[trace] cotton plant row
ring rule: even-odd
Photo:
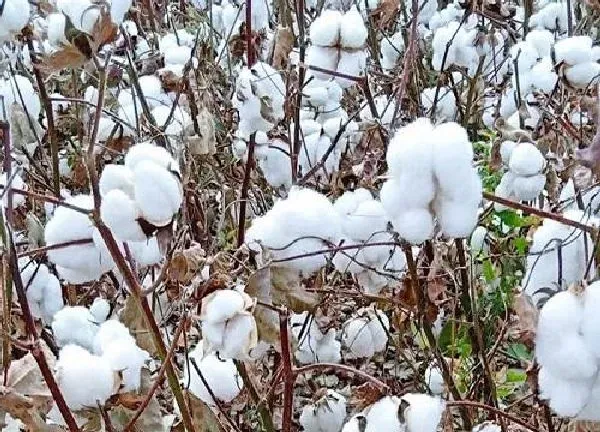
[[[546,399],[554,412],[561,416],[592,421],[600,421],[600,384],[598,380],[598,369],[600,365],[600,338],[598,316],[598,309],[600,305],[600,283],[596,282],[582,288],[578,283],[550,298],[541,310],[537,327],[535,354],[540,367],[538,378],[541,398]]]
[[[140,348],[127,328],[119,320],[107,319],[110,309],[106,300],[97,298],[89,309],[81,306],[66,306],[55,314],[52,324],[52,328],[55,339],[60,348],[56,369],[57,383],[70,409],[77,410],[96,407],[98,403],[102,404],[114,394],[120,391],[136,391],[140,389],[142,368],[149,358],[149,354]]]
[[[482,198],[482,190],[481,181],[472,163],[473,149],[465,130],[456,123],[445,123],[435,126],[431,124],[429,120],[421,118],[398,130],[390,141],[386,157],[388,169],[387,179],[382,187],[380,195],[382,204],[395,230],[404,239],[416,245],[434,236],[436,219],[442,233],[450,237],[468,237],[477,223],[479,205]]]
[[[324,10],[312,23],[310,27],[310,36],[311,44],[307,51],[307,64],[326,70],[352,76],[361,76],[365,74],[367,57],[364,47],[368,33],[362,17],[355,5],[349,11],[342,13],[338,10]],[[348,88],[355,83],[350,80],[336,76],[335,79],[342,88]],[[331,77],[326,73],[311,71],[317,78],[325,79]]]
[[[537,305],[541,304],[554,293],[566,289],[572,284],[587,278],[592,279],[596,273],[593,265],[588,268],[589,262],[592,258],[593,242],[589,235],[580,230],[549,219],[546,219],[533,235],[533,241],[527,256],[526,272],[521,284],[524,291],[532,300]],[[592,226],[597,226],[599,223],[598,219],[579,210],[571,209],[562,214],[565,218]]]
[[[546,177],[543,171],[546,164],[544,156],[534,144],[529,142],[518,142],[507,140],[501,143],[500,149],[502,161],[508,168],[495,190],[495,194],[500,197],[520,201],[529,201],[537,199],[544,189],[546,181]],[[500,204],[497,208],[503,208]]]

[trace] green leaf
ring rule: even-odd
[[[510,227],[517,228],[521,227],[525,225],[525,221],[523,217],[518,214],[514,211],[510,210],[504,210],[497,213],[502,222],[506,225]]]
[[[494,281],[496,278],[497,272],[496,274],[496,269],[493,263],[488,259],[486,259],[483,263],[483,274],[485,279],[487,283]]]
[[[524,361],[528,361],[532,360],[533,356],[532,354],[524,344],[520,343],[512,343],[507,350],[507,355],[517,360]]]
[[[515,249],[521,254],[525,254],[525,253],[527,249],[527,242],[526,238],[521,236],[514,239],[513,242]]]
[[[526,380],[526,374],[524,370],[520,369],[508,369],[507,371],[506,378],[506,382],[509,383],[513,383],[517,384],[524,383]]]

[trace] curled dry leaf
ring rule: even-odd
[[[134,296],[129,296],[125,302],[125,305],[121,313],[120,318],[122,322],[130,331],[134,337],[138,346],[152,355],[156,354],[155,346],[150,332],[147,328],[144,317],[138,305]]]
[[[294,37],[292,32],[290,28],[286,27],[278,27],[276,35],[276,40],[273,53],[273,57],[272,66],[276,69],[282,70],[286,68],[288,63],[289,55],[292,50],[294,42]]]
[[[375,20],[377,28],[381,30],[386,28],[393,22],[396,15],[398,13],[400,4],[399,0],[383,0],[381,4],[370,14]]]
[[[531,347],[533,346],[535,337],[539,312],[527,295],[521,293],[514,298],[513,308],[518,319],[516,330],[522,342]]]
[[[370,382],[365,382],[365,383],[353,389],[350,400],[349,399],[349,404],[353,409],[355,411],[361,411],[365,408],[373,404],[379,400],[387,394],[381,388]]]

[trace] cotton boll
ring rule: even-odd
[[[341,17],[340,24],[340,44],[342,48],[358,49],[363,47],[367,38],[368,32],[364,24],[363,19],[355,5],[353,5],[348,12],[347,12]]]
[[[158,76],[152,75],[140,76],[139,81],[140,87],[144,96],[148,101],[151,107],[155,107],[157,102],[160,98],[163,93],[162,89],[162,85],[160,80]],[[167,108],[170,110],[170,107]]]
[[[275,188],[283,187],[288,190],[291,186],[291,168],[290,159],[288,155],[290,146],[281,140],[274,139],[268,147],[264,148],[256,148],[256,158],[261,169],[268,183]]]
[[[433,235],[434,225],[433,217],[427,208],[414,208],[403,212],[391,220],[394,228],[402,238],[413,244],[419,244],[430,238]]]
[[[341,51],[339,61],[337,67],[337,72],[356,77],[360,77],[364,75],[366,64],[366,52],[362,51]],[[342,88],[347,88],[355,84],[355,81],[350,80],[336,76],[336,80]]]
[[[4,3],[3,12],[0,16],[0,38],[8,37],[11,32],[17,32],[24,28],[29,20],[29,18],[31,9],[28,1],[24,0],[8,0]]]
[[[220,290],[204,298],[202,304],[202,314],[201,318],[203,321],[214,322],[222,322],[235,316],[240,311],[246,308],[249,302],[251,301],[248,296],[235,290]]]
[[[527,143],[521,143],[514,148],[511,154],[509,165],[511,171],[520,176],[530,176],[538,174],[543,170],[545,163],[545,159],[541,152],[536,148],[534,144],[526,142]]]
[[[398,32],[389,37],[384,37],[381,41],[381,49],[380,47],[382,69],[386,70],[392,70],[395,66],[400,56],[405,50],[404,41],[403,37],[402,32]]]
[[[443,86],[438,89],[437,87],[432,87],[424,89],[421,94],[422,102],[425,110],[429,112],[433,109],[433,103],[436,98],[437,93],[437,100],[435,114],[434,114],[437,121],[448,121],[454,119],[456,112],[456,98],[451,88]]]
[[[539,197],[545,186],[546,178],[542,173],[537,175],[525,177],[516,176],[513,183],[513,194],[517,200],[526,201],[533,200]]]
[[[591,383],[584,381],[573,381],[560,378],[551,373],[549,369],[545,367],[541,367],[538,376],[538,380],[541,398],[549,400],[549,404],[553,411],[562,416],[576,416],[585,406],[588,402],[591,394]]]
[[[95,322],[99,324],[106,320],[110,312],[110,305],[107,300],[100,297],[96,297],[93,302],[89,309],[90,314],[93,316]]]
[[[362,309],[357,312],[358,317],[351,318],[344,324],[342,334],[342,343],[348,351],[347,358],[370,358],[376,353],[384,350],[387,343],[387,332],[389,328],[389,320],[382,312],[372,309]]]
[[[144,241],[147,237],[142,230],[138,220],[140,216],[135,202],[126,194],[122,190],[115,189],[108,192],[103,198],[101,202],[100,213],[102,219],[118,239],[128,241]]]
[[[600,282],[595,282],[585,288],[584,296],[583,317],[581,325],[581,331],[587,345],[596,357],[600,359],[600,316],[598,312],[600,309]]]
[[[516,142],[510,140],[506,140],[501,143],[500,148],[500,152],[501,158],[503,163],[508,166],[512,152],[515,148],[516,148],[517,144]]]
[[[243,388],[243,383],[232,360],[222,360],[212,354],[204,355],[201,341],[196,348],[189,353],[190,359],[194,359],[199,369],[216,398],[225,402],[229,402],[235,398]],[[185,364],[184,377],[184,385],[188,388],[190,392],[210,406],[216,406],[216,403],[200,377],[196,369],[190,362]]]
[[[68,42],[65,36],[65,30],[66,18],[64,14],[60,13],[53,13],[48,15],[46,19],[47,23],[47,34],[48,40],[52,45],[59,46]]]
[[[137,265],[143,267],[153,266],[160,263],[163,258],[163,254],[161,251],[156,237],[152,237],[140,242],[129,242],[128,245],[132,255]]]
[[[387,224],[387,217],[384,209],[380,201],[370,200],[360,203],[352,214],[346,217],[343,223],[343,228],[346,234],[355,240],[366,241],[370,239],[374,233],[385,231]]]
[[[445,383],[441,372],[439,368],[433,364],[430,364],[426,370],[424,376],[425,383],[433,395],[441,395],[444,391]]]
[[[125,391],[139,391],[141,384],[141,370],[145,363],[149,358],[149,354],[137,346],[133,340],[123,339],[117,339],[108,343],[103,347],[102,354],[102,358],[108,362],[113,371],[121,373],[123,389]]]
[[[409,405],[404,412],[404,416],[406,421],[407,431],[435,432],[441,420],[442,414],[445,408],[444,402],[439,398],[417,393],[410,393],[402,396],[402,400],[406,401]]]
[[[87,407],[91,408],[96,407],[98,403],[103,404],[113,394],[114,378],[113,372],[108,362],[102,358],[91,354],[83,348],[76,345],[68,345],[61,349],[56,366],[57,383],[69,408],[73,410],[78,410]]]
[[[134,196],[134,186],[133,184],[134,180],[133,173],[129,167],[121,165],[111,164],[105,166],[100,177],[99,184],[100,193],[103,197],[110,191],[116,189],[120,190],[132,199]]]
[[[472,232],[478,221],[477,206],[465,205],[465,202],[443,199],[436,207],[436,212],[441,228],[446,236],[460,238],[468,237]]]
[[[313,404],[305,405],[302,410],[299,421],[305,432],[338,432],[342,429],[343,422],[346,416],[346,398],[340,394],[332,390],[327,390],[327,393]]]
[[[53,331],[54,337],[58,346],[64,346],[73,343],[89,349],[93,348],[93,339],[98,329],[94,322],[94,318],[86,307],[79,306],[66,306],[54,315],[54,319],[51,326]]]
[[[597,84],[600,79],[600,64],[593,62],[587,62],[585,63],[580,63],[566,68],[564,73],[566,79],[571,86],[584,89]]]
[[[554,37],[551,32],[545,29],[534,29],[527,33],[526,39],[525,39],[527,43],[532,45],[536,50],[538,54],[538,58],[549,57],[551,53],[552,46],[554,45]]]
[[[135,344],[135,340],[127,328],[119,321],[115,319],[111,319],[101,323],[93,340],[93,352],[100,355],[105,351],[109,344],[116,340],[123,340]]]
[[[575,65],[592,61],[591,59],[592,40],[590,36],[574,36],[557,41],[554,46],[555,58],[557,64],[563,62],[569,65]]]
[[[57,312],[61,310],[64,306],[63,295],[62,288],[59,281],[54,275],[50,275],[44,288],[42,301],[40,305],[42,321],[43,320],[45,324],[51,324]]]
[[[181,186],[178,180],[174,175],[153,163],[149,161],[143,161],[136,165],[134,172],[135,179],[134,184],[134,189],[135,199],[143,218],[156,226],[163,226],[167,225],[178,211],[183,199]]]
[[[111,0],[110,9],[111,17],[113,22],[120,25],[123,21],[125,15],[130,8],[132,4],[132,0]]]
[[[337,10],[325,10],[312,22],[310,29],[310,38],[313,45],[325,47],[331,47],[336,45],[339,43],[340,35],[340,28],[342,20],[342,14]]]
[[[166,169],[172,169],[177,167],[176,163],[165,148],[156,146],[148,142],[143,142],[135,145],[129,149],[125,157],[125,166],[133,171],[140,162],[145,161],[150,161]]]
[[[433,144],[431,137],[433,127],[428,119],[421,118],[408,125],[398,130],[390,142],[386,156],[389,171],[391,175],[400,175],[407,172],[413,174],[417,177],[425,176],[432,170],[432,152]]]
[[[365,432],[379,432],[383,431],[396,432],[401,432],[405,430],[404,424],[400,423],[400,419],[398,415],[400,404],[400,399],[394,396],[386,396],[375,403],[366,409],[366,425]]]

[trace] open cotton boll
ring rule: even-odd
[[[56,5],[57,9],[67,15],[70,19],[74,27],[89,34],[92,34],[94,25],[98,20],[100,16],[100,9],[95,7],[90,0],[57,0]]]
[[[590,380],[580,381],[566,380],[556,376],[549,371],[547,367],[541,367],[538,374],[538,381],[540,392],[540,398],[548,401],[550,406],[553,411],[562,416],[575,416],[583,409],[590,399],[592,384]]]
[[[376,353],[384,350],[387,344],[387,332],[389,328],[389,320],[383,312],[372,308],[364,308],[357,311],[357,316],[349,319],[344,323],[342,333],[342,344],[347,350],[346,358],[370,358]]]
[[[89,309],[90,314],[93,316],[95,322],[99,324],[105,322],[110,312],[110,305],[106,299],[100,297],[96,297],[93,302]]]
[[[228,359],[221,359],[212,354],[204,355],[201,341],[189,354],[190,359],[195,360],[198,369],[202,374],[212,392],[216,398],[224,402],[230,402],[238,395],[243,388],[243,382],[237,371],[236,367],[232,360]],[[192,364],[191,362],[185,362],[184,377],[183,384],[193,394],[204,402],[211,406],[216,406],[216,403],[200,377],[196,369]]]
[[[433,147],[432,151],[433,157],[433,167],[434,173],[441,187],[444,192],[457,190],[457,182],[463,183],[463,179],[457,179],[460,177],[470,177],[471,173],[473,154],[473,150],[465,129],[456,123],[452,122],[439,125],[433,131],[432,135]]]
[[[173,174],[150,161],[142,161],[134,168],[134,188],[135,200],[143,218],[156,226],[164,226],[168,224],[179,210],[183,199],[183,194],[179,181]]]
[[[365,51],[361,50],[359,51],[341,51],[339,61],[337,67],[337,72],[356,77],[360,77],[364,75],[366,66],[366,55]],[[335,76],[335,79],[342,88],[348,88],[357,83],[355,81]]]
[[[135,344],[135,340],[127,328],[119,321],[115,319],[111,319],[101,323],[93,339],[93,352],[99,355],[101,355],[109,344],[116,340],[123,340],[131,342]]]
[[[364,21],[357,8],[354,4],[348,12],[347,12],[341,17],[340,24],[340,44],[342,48],[358,49],[363,47],[367,38],[368,32],[365,26]]]
[[[175,169],[177,165],[173,158],[165,148],[157,146],[148,142],[143,142],[137,144],[130,148],[125,156],[125,166],[132,170],[134,170],[139,163],[143,161],[150,161],[166,169]]]
[[[340,11],[336,10],[324,10],[313,22],[310,27],[310,39],[313,45],[325,47],[332,47],[338,44],[340,39],[340,30],[342,15]]]
[[[283,187],[288,190],[292,185],[291,167],[289,155],[290,146],[282,140],[274,139],[268,146],[262,147],[255,150],[258,163],[268,183],[275,188]]]
[[[600,282],[595,282],[585,288],[584,297],[583,316],[581,324],[581,332],[586,343],[596,357],[600,359],[600,314],[598,313],[600,310]]]
[[[68,42],[66,38],[65,33],[66,18],[64,14],[60,13],[53,13],[48,15],[46,19],[47,25],[47,35],[49,43],[55,46],[59,46]]]
[[[517,145],[518,144],[514,141],[508,140],[501,142],[500,149],[500,153],[503,164],[507,165],[508,166],[512,152],[516,147]]]
[[[115,379],[113,371],[106,359],[91,354],[86,350],[76,345],[68,345],[61,349],[56,366],[57,383],[69,408],[73,410],[96,407],[98,403],[103,404],[113,394]]]
[[[563,62],[569,65],[575,65],[592,61],[591,59],[592,40],[590,36],[574,36],[557,41],[554,45],[555,59],[557,64]]]
[[[424,374],[424,379],[425,383],[433,395],[440,395],[444,392],[445,384],[441,371],[434,363],[429,365]]]
[[[100,210],[101,218],[119,240],[130,241],[144,241],[147,237],[141,228],[138,219],[140,216],[135,202],[129,196],[119,189],[115,189],[110,191],[102,198]]]
[[[433,216],[427,208],[413,208],[402,212],[392,219],[392,224],[394,228],[402,238],[413,244],[419,244],[430,238],[433,234],[434,226]]]
[[[122,23],[125,15],[130,8],[132,4],[132,0],[110,0],[110,8],[111,18],[114,23],[118,24]]]
[[[558,79],[558,75],[555,73],[550,57],[546,57],[532,67],[527,79],[533,88],[546,93],[550,93],[554,88]]]
[[[341,343],[335,339],[336,335],[335,329],[331,328],[326,334],[322,333],[317,324],[313,318],[308,319],[308,311],[301,314],[293,314],[290,319],[291,330],[297,344],[297,348],[294,354],[298,362],[302,364],[309,364],[321,362],[332,363],[339,363],[341,359]]]
[[[400,418],[398,414],[400,406],[400,399],[394,396],[386,396],[365,409],[364,414],[366,414],[366,425],[365,432],[379,432],[383,431],[390,432],[403,432],[405,429],[405,425],[400,422]]]
[[[529,44],[533,46],[536,50],[538,54],[538,58],[549,57],[553,46],[555,41],[553,34],[549,31],[545,29],[533,29],[527,33],[525,41]]]
[[[354,211],[343,219],[343,229],[345,233],[352,238],[359,241],[366,241],[371,239],[374,233],[385,231],[387,226],[387,216],[384,208],[380,202],[375,200],[370,200],[361,202]]]
[[[3,4],[3,11],[0,15],[0,39],[7,38],[10,33],[20,31],[26,25],[29,20],[31,10],[29,2],[26,0],[6,0]]]
[[[389,173],[394,176],[403,174],[407,172],[416,176],[416,177],[427,176],[427,173],[431,172],[433,159],[432,151],[433,147],[432,137],[433,126],[429,120],[424,118],[420,118],[413,122],[399,129],[394,135],[389,145],[386,156]]]
[[[130,167],[122,165],[110,164],[105,166],[100,177],[99,183],[100,195],[105,196],[110,190],[119,190],[126,194],[130,198],[134,198],[134,177]]]
[[[405,51],[405,47],[402,32],[395,32],[391,37],[384,37],[381,41],[380,53],[381,57],[380,61],[383,69],[388,71],[394,68],[401,54]]]
[[[404,416],[406,423],[407,431],[424,432],[436,432],[441,419],[445,406],[444,402],[440,398],[418,393],[410,393],[402,396],[402,400],[406,401],[409,405],[404,412]]]
[[[316,46],[318,45],[311,45],[308,49],[306,55],[306,61],[308,65],[314,66],[331,71],[336,71],[339,60],[339,51],[335,48]],[[310,71],[317,79],[327,79],[331,77],[327,74],[315,71]]]
[[[327,393],[313,404],[305,405],[302,410],[299,421],[305,432],[340,432],[346,415],[346,398],[342,395],[332,390],[327,390]]]
[[[426,112],[430,112],[433,108],[433,103],[436,98],[437,93],[437,102],[434,116],[438,122],[441,121],[449,121],[454,119],[456,112],[456,99],[451,87],[441,86],[438,91],[437,87],[432,87],[424,89],[421,94],[423,106]]]
[[[163,254],[160,250],[157,237],[148,238],[140,242],[129,242],[128,245],[135,262],[138,266],[145,267],[152,266],[160,263],[163,258]]]
[[[138,347],[133,339],[117,339],[111,341],[104,346],[102,352],[102,358],[108,362],[113,371],[121,373],[123,390],[126,391],[139,391],[141,384],[141,370],[145,363],[149,358],[149,354],[145,351]]]
[[[98,330],[98,328],[94,322],[94,318],[86,307],[79,306],[66,306],[54,315],[54,319],[51,325],[54,337],[58,346],[63,346],[74,343],[88,349],[93,349],[93,340]]]
[[[11,187],[12,189],[23,190],[27,190],[28,188],[20,175],[16,173],[7,176],[7,173],[3,173],[0,177],[0,186],[2,186],[2,190],[7,187]],[[13,194],[12,201],[13,207],[19,207],[25,203],[25,196],[18,194]],[[5,209],[8,205],[8,193],[4,193],[2,201]]]
[[[139,81],[140,87],[144,96],[148,101],[151,107],[155,107],[157,102],[160,98],[163,93],[162,86],[160,78],[154,75],[147,75],[139,77]]]
[[[43,297],[40,306],[42,320],[43,320],[45,324],[51,324],[56,313],[64,307],[63,294],[61,285],[57,278],[51,274],[48,279],[43,292]]]
[[[518,68],[520,74],[526,73],[537,63],[538,59],[538,52],[534,46],[524,41],[522,41],[514,45],[510,50],[510,54],[513,61],[516,61]]]
[[[538,174],[543,170],[545,163],[545,159],[541,152],[537,148],[533,143],[525,142],[516,146],[512,151],[509,163],[509,167],[512,172],[520,176],[530,176]]]
[[[478,214],[477,210],[478,206],[467,202],[443,199],[436,204],[436,213],[441,229],[446,236],[458,238],[468,237],[472,232],[476,225],[478,220]]]
[[[587,88],[598,83],[600,79],[600,64],[593,62],[586,62],[584,63],[580,63],[566,68],[564,74],[565,78],[571,86],[579,88]]]
[[[546,178],[544,174],[538,174],[538,175],[522,177],[523,176],[515,176],[512,187],[512,193],[516,199],[523,201],[533,200],[539,197],[545,186]]]

